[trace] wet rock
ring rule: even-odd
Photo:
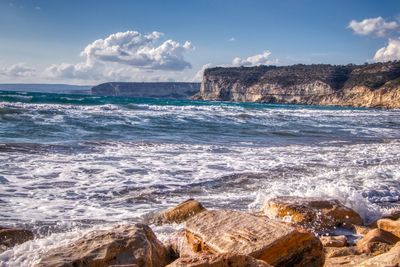
[[[398,237],[400,237],[400,219],[396,220],[386,219],[381,219],[377,221],[377,224],[378,228],[384,230],[393,234],[397,236]]]
[[[342,235],[340,236],[324,236],[320,237],[320,240],[324,247],[343,247],[347,245],[347,240],[346,236]]]
[[[164,246],[156,237],[152,230],[147,225],[141,224],[137,224],[133,226],[119,226],[109,230],[92,231],[81,238],[65,246],[51,250],[44,254],[39,262],[36,266],[39,267],[53,266],[74,267],[84,266],[91,267],[116,266],[121,265],[147,267],[159,267],[164,266],[171,262],[168,251]]]
[[[263,261],[254,259],[254,258],[249,256],[230,253],[224,253],[226,254],[206,255],[198,255],[197,257],[187,258],[180,258],[166,267],[273,267],[267,263]]]
[[[205,209],[201,204],[201,203],[193,199],[189,199],[172,208],[165,211],[161,213],[156,215],[153,222],[157,224],[176,223],[181,223],[185,221],[189,218],[195,215],[200,212],[204,211]]]
[[[362,262],[357,266],[362,267],[395,267],[400,266],[400,242],[387,252],[371,258],[365,261]]]
[[[21,244],[28,241],[33,239],[34,238],[34,234],[30,231],[25,229],[15,228],[0,227],[0,253],[5,250],[19,244]]]
[[[390,233],[380,229],[374,229],[369,232],[361,239],[357,241],[357,247],[361,252],[369,254],[378,255],[387,252],[395,244],[400,240],[398,237]]]
[[[259,216],[236,211],[205,211],[186,221],[185,233],[188,243],[193,251],[216,254],[225,253],[236,253],[251,256],[257,259],[262,260],[274,266],[322,266],[324,262],[324,256],[322,244],[314,235],[307,231],[297,229],[287,224],[277,221],[269,219],[265,216]]]
[[[287,196],[285,197],[279,197],[269,200],[266,204],[263,209],[264,214],[282,219],[287,219],[308,229],[322,232],[337,226],[340,227],[350,228],[354,225],[362,225],[363,222],[360,216],[353,210],[343,205],[337,200],[333,199],[311,198],[295,197]]]

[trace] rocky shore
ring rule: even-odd
[[[359,65],[329,65],[325,64],[313,65],[271,66],[243,67],[234,67],[228,68],[218,67],[205,70],[199,93],[193,99],[247,102],[280,103],[315,105],[333,105],[342,106],[365,107],[400,108],[400,61]]]
[[[366,226],[358,213],[334,199],[291,197],[281,196],[267,201],[260,211],[254,213],[232,210],[213,210],[205,208],[202,204],[192,199],[186,201],[173,208],[143,218],[143,222],[132,225],[118,225],[111,229],[93,231],[70,243],[44,252],[33,265],[37,267],[54,266],[81,266],[160,267],[164,266],[175,267],[203,267],[207,266],[218,267],[246,266],[250,267],[263,266],[325,266],[329,267],[344,266],[400,266],[400,212],[394,213],[389,218],[382,218]],[[33,239],[34,235],[29,230],[6,228],[0,228],[0,249],[3,251]],[[150,225],[181,224],[183,229],[178,230],[163,242],[158,240]]]

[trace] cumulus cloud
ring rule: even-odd
[[[36,71],[37,70],[31,67],[30,67],[23,63],[18,63],[8,67],[0,69],[0,75],[13,78],[20,77],[30,77],[35,75]]]
[[[113,34],[104,39],[99,39],[90,44],[82,51],[81,56],[85,58],[89,61],[112,62],[128,65],[140,68],[170,70],[181,70],[192,67],[184,58],[184,53],[192,48],[191,43],[187,41],[182,45],[174,40],[167,40],[156,46],[156,41],[160,39],[163,34],[157,31],[144,35],[136,31],[127,31]]]
[[[378,50],[377,51],[374,56],[374,61],[381,62],[397,60],[400,60],[400,39],[389,39],[387,46],[383,47]]]
[[[111,79],[122,80],[123,77],[118,75],[123,73],[127,76],[132,76],[132,73],[138,72],[159,71],[181,71],[191,68],[191,64],[184,59],[185,53],[193,49],[192,45],[188,40],[182,44],[173,40],[159,41],[164,34],[156,31],[145,35],[135,31],[127,31],[114,33],[103,39],[99,39],[87,45],[80,54],[84,60],[77,64],[69,64],[65,63],[53,65],[46,69],[46,73],[52,77],[99,80],[97,79]]]
[[[361,35],[374,35],[380,37],[386,36],[389,32],[397,30],[400,30],[400,25],[395,21],[386,22],[382,17],[377,17],[375,18],[370,18],[359,21],[353,20],[349,22],[348,28],[352,29],[356,34]]]
[[[270,57],[272,53],[270,51],[266,50],[260,54],[248,57],[244,59],[239,57],[234,58],[232,62],[233,67],[234,66],[253,66],[264,65],[277,64],[279,60],[275,59],[270,59]]]
[[[194,82],[198,82],[202,80],[203,78],[203,76],[205,69],[213,67],[211,63],[206,63],[208,64],[203,65],[200,70],[196,73],[192,80]]]

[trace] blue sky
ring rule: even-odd
[[[207,0],[113,1],[89,0],[83,1],[45,0],[0,0],[0,82],[62,82],[76,84],[93,84],[109,80],[129,80],[133,81],[164,80],[189,81],[200,77],[199,72],[203,67],[221,65],[226,66],[267,64],[288,65],[298,63],[327,63],[336,64],[359,63],[400,59],[400,0],[375,1],[337,0],[333,1],[295,0],[264,1],[250,0]]]

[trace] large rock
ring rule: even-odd
[[[393,234],[397,236],[398,237],[400,237],[400,219],[396,220],[386,219],[381,219],[377,221],[377,224],[378,228],[384,230]]]
[[[133,226],[119,226],[109,230],[94,231],[87,234],[81,238],[65,246],[49,251],[41,257],[40,261],[36,267],[45,267],[50,266],[55,267],[59,266],[66,267],[68,266],[73,267],[100,267],[114,265],[125,265],[145,267],[161,267],[166,265],[171,262],[168,251],[156,237],[152,230],[147,225],[141,224],[137,224]]]
[[[400,243],[397,243],[391,250],[385,253],[371,258],[359,264],[358,267],[395,267],[400,266]]]
[[[303,230],[299,230],[287,224],[277,221],[269,219],[265,216],[261,216],[235,211],[205,211],[186,221],[186,238],[194,251],[216,254],[225,253],[236,253],[250,256],[264,261],[274,266],[322,266],[324,262],[324,256],[322,244],[314,235],[307,231]]]
[[[380,229],[374,229],[369,232],[361,239],[357,241],[357,247],[361,252],[376,255],[378,255],[388,251],[393,245],[400,241],[400,238],[390,233]]]
[[[15,228],[0,227],[0,253],[5,250],[18,244],[21,244],[34,238],[34,234],[30,231],[25,229]]]
[[[273,267],[266,262],[259,260],[257,260],[252,257],[244,255],[229,253],[224,254],[208,255],[198,255],[197,257],[185,258],[180,258],[175,261],[166,267]]]
[[[172,208],[165,211],[155,216],[153,220],[153,222],[157,224],[174,223],[181,223],[200,212],[204,211],[206,209],[199,202],[193,199],[189,199]]]
[[[311,197],[307,198],[301,197],[285,196],[287,197],[277,197],[268,201],[263,208],[263,213],[270,216],[282,219],[287,219],[308,229],[319,231],[326,231],[336,226],[350,228],[354,225],[361,225],[363,222],[362,218],[353,210],[341,204],[338,200],[332,199],[326,199]]]

